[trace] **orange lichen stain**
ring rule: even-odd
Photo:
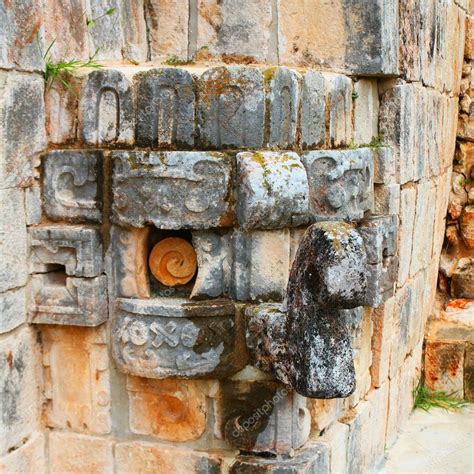
[[[473,303],[473,299],[460,298],[458,299],[454,299],[449,301],[446,305],[446,309],[465,309],[466,307],[469,303]]]

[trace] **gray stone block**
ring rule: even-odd
[[[286,149],[290,148],[295,144],[296,138],[299,101],[299,84],[301,77],[296,71],[283,67],[266,70],[264,73],[266,81],[265,87],[266,93],[266,101],[267,113],[269,117],[269,132],[268,143],[271,147],[276,146],[282,149]]]
[[[25,187],[31,184],[35,175],[34,168],[36,164],[36,154],[42,151],[46,146],[44,91],[44,80],[38,76],[27,74],[0,72],[0,188]]]
[[[196,297],[217,297],[228,293],[230,286],[232,259],[232,251],[230,237],[229,233],[222,235],[214,231],[201,230],[192,232],[192,243],[197,256],[198,267],[198,271],[191,295],[191,298]]]
[[[258,148],[263,146],[265,104],[264,103],[264,87],[262,74],[258,69],[239,66],[213,68],[205,71],[198,81],[198,120],[201,146],[219,149],[228,147],[233,148]]]
[[[194,145],[195,96],[192,76],[187,70],[173,68],[158,68],[144,73],[140,73],[135,76],[137,95],[137,109],[136,142],[137,146],[152,147],[183,147],[188,148]]]
[[[109,146],[116,145],[133,144],[134,138],[134,112],[131,83],[120,71],[103,69],[91,72],[86,78],[82,87],[79,105],[79,137],[87,144],[98,146],[105,145]]]
[[[43,188],[44,208],[47,215],[52,221],[63,220],[70,222],[84,221],[101,223],[102,199],[102,156],[100,152],[94,151],[83,151],[69,150],[67,151],[52,151],[43,157]]]
[[[223,438],[234,448],[248,452],[263,453],[270,453],[287,455],[304,444],[308,439],[311,423],[311,418],[305,398],[275,382],[251,381],[225,381],[220,384],[214,403],[217,437]]]
[[[65,267],[65,271],[68,276],[85,277],[94,277],[103,272],[103,256],[101,236],[96,228],[88,226],[68,226],[57,224],[59,225],[46,225],[30,228],[31,248],[31,257],[30,261],[32,273],[40,273],[50,271],[52,265],[61,265]]]
[[[55,324],[79,326],[97,326],[106,321],[108,316],[107,301],[107,284],[105,275],[93,278],[82,278],[68,277],[62,272],[53,272],[42,274],[32,275],[30,283],[29,315],[31,323],[44,324]]]
[[[374,155],[374,183],[381,184],[387,184],[396,183],[396,165],[393,152],[391,148],[387,147],[381,147],[381,148],[374,150],[373,157]]]
[[[302,155],[302,161],[306,169],[308,177],[310,197],[310,212],[313,219],[317,221],[338,219],[351,221],[361,219],[366,211],[372,209],[373,203],[373,177],[374,173],[373,152],[369,147],[351,150],[335,150],[313,151],[307,152]]]
[[[10,331],[26,321],[27,312],[25,287],[13,289],[0,294],[0,334]]]
[[[169,377],[188,378],[200,378],[205,377],[222,378],[241,370],[247,363],[243,328],[240,315],[231,300],[214,300],[194,302],[185,299],[171,298],[156,298],[148,300],[128,299],[117,299],[112,326],[112,352],[119,369],[128,374],[151,378],[165,378]]]
[[[329,449],[326,443],[312,443],[311,444],[296,452],[294,456],[285,459],[279,458],[268,458],[256,456],[239,455],[236,460],[230,467],[230,474],[258,474],[262,473],[289,474],[304,474],[329,473]]]
[[[143,227],[147,222],[163,229],[174,229],[189,228],[202,229],[229,225],[232,221],[229,200],[231,188],[231,178],[232,166],[230,157],[224,153],[204,152],[112,152],[114,164],[112,216],[113,222],[124,226]]]
[[[273,229],[291,226],[297,226],[307,222],[309,203],[308,198],[309,192],[306,171],[297,154],[292,152],[281,153],[273,152],[244,152],[237,155],[237,202],[236,211],[239,224],[244,229],[254,228],[267,229]]]
[[[25,207],[26,219],[27,225],[36,225],[41,222],[42,214],[42,204],[41,187],[36,181],[33,185],[25,189]]]
[[[323,75],[316,71],[311,71],[306,72],[303,76],[302,84],[301,103],[300,121],[301,137],[301,145],[303,149],[309,149],[315,147],[323,146],[326,138],[326,112],[325,89],[325,80]]]
[[[352,113],[352,82],[348,77],[336,74],[325,74],[326,92],[329,109],[329,143],[330,147],[338,147],[342,145],[348,145],[352,140],[353,136]]]
[[[28,248],[26,224],[24,209],[24,192],[20,189],[12,189],[4,190],[0,189],[0,248],[1,252],[0,265],[0,293],[12,288],[17,288],[25,285],[27,281],[28,271],[27,266]]]

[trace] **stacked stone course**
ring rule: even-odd
[[[343,0],[327,5],[319,1],[174,0],[74,2],[22,1],[0,8],[0,22],[9,26],[0,32],[0,354],[0,383],[3,409],[0,469],[9,472],[86,472],[97,473],[170,472],[372,472],[412,411],[412,389],[420,376],[425,323],[433,306],[450,189],[460,91],[462,95],[459,135],[471,137],[466,113],[469,93],[461,72],[465,29],[472,36],[468,2],[443,1]],[[184,239],[195,251],[198,271],[188,284],[164,286],[149,272],[148,261],[153,245],[169,237]],[[43,50],[56,38],[51,58],[86,58],[97,50],[104,67],[45,85],[36,35]],[[172,254],[164,271],[174,271],[185,256]],[[458,146],[464,163],[468,163],[468,142]]]

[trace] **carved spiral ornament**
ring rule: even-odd
[[[151,272],[156,279],[161,283],[167,286],[174,286],[186,284],[192,279],[196,272],[197,268],[197,258],[193,247],[189,242],[181,238],[173,237],[169,237],[158,242],[153,248],[149,258],[149,264]]]

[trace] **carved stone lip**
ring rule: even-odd
[[[191,302],[184,298],[157,297],[149,299],[118,298],[116,302],[117,308],[134,314],[167,317],[196,317],[225,316],[235,313],[236,308],[234,302],[228,299],[220,299]]]

